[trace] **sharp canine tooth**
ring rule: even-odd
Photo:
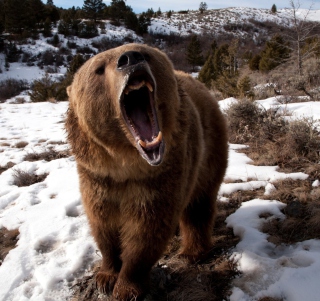
[[[140,145],[144,148],[148,147],[147,146],[147,143],[140,139],[139,142]]]
[[[154,140],[150,142],[146,142],[140,139],[139,141],[138,141],[140,145],[144,148],[148,148],[152,147],[156,145],[160,142],[162,141],[162,132],[160,131],[157,137],[153,139]]]
[[[153,89],[150,83],[149,82],[145,82],[145,84],[148,88],[150,92],[153,92]]]
[[[163,141],[162,140],[162,133],[161,130],[156,138],[156,141],[159,142]]]

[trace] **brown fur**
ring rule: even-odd
[[[181,255],[191,260],[197,260],[206,254],[211,247],[211,235],[216,208],[215,200],[227,166],[227,139],[225,122],[217,104],[203,85],[189,76],[181,72],[175,72],[171,63],[163,52],[145,45],[129,44],[99,54],[86,62],[76,75],[72,84],[68,89],[70,101],[66,126],[69,141],[77,162],[83,204],[95,239],[102,254],[102,267],[96,278],[98,287],[105,292],[113,292],[114,299],[127,301],[136,298],[140,300],[148,289],[149,272],[164,251],[177,226],[180,225],[182,240]],[[135,141],[122,117],[119,105],[119,99],[124,83],[123,73],[117,71],[117,60],[126,51],[137,51],[147,57],[148,65],[156,82],[155,99],[158,120],[165,144],[165,149],[162,163],[152,167],[138,152]]]

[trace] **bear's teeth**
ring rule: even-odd
[[[157,137],[152,140],[154,141],[150,142],[146,142],[140,139],[139,141],[138,141],[141,146],[146,149],[149,148],[151,148],[159,144],[162,140],[162,132],[160,131]]]
[[[149,82],[145,82],[145,84],[148,88],[150,92],[153,92],[153,89],[150,83]]]
[[[145,86],[150,90],[148,91],[153,92],[153,88],[151,84],[149,82],[145,82],[144,80],[142,81],[136,85],[130,85],[126,86],[125,90],[124,91],[124,92],[127,96],[131,91],[136,90],[138,90],[144,86]]]

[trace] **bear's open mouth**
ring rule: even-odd
[[[155,85],[154,81],[146,70],[141,69],[134,72],[129,76],[121,97],[121,110],[127,125],[130,131],[135,139],[137,148],[143,158],[146,159],[149,164],[154,165],[160,164],[162,160],[164,149],[164,143],[162,133],[159,128],[157,114],[155,107],[154,95]]]

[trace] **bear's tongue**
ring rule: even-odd
[[[136,107],[131,110],[129,117],[133,123],[133,127],[135,131],[139,135],[141,139],[150,141],[153,139],[153,135],[152,126],[149,116],[146,111],[142,110],[138,107]]]

